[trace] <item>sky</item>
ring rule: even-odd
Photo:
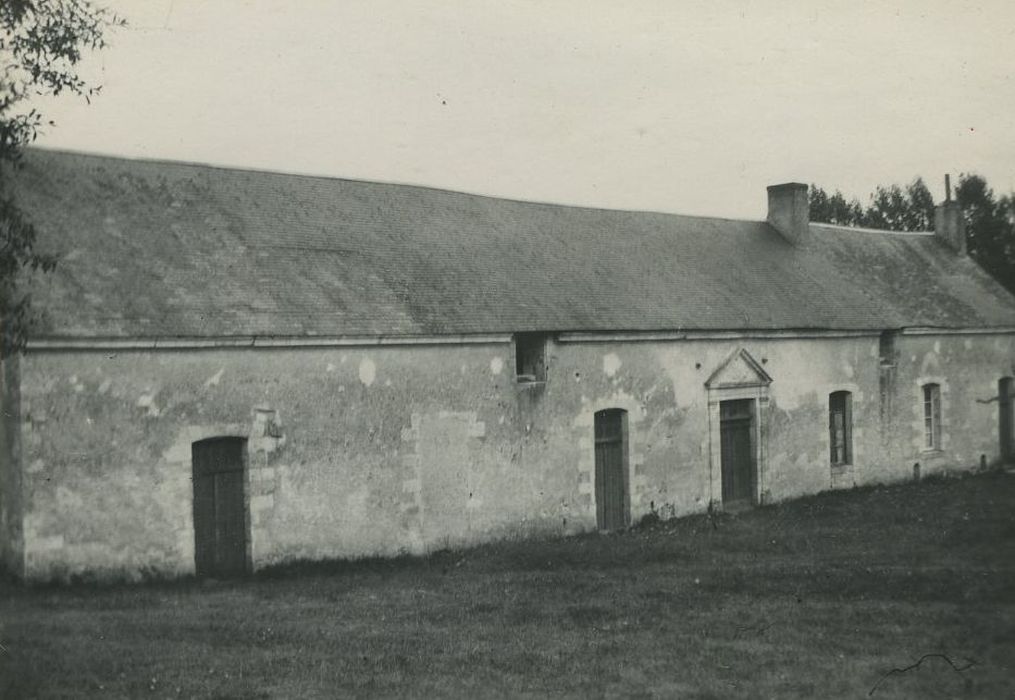
[[[765,218],[765,185],[789,181],[815,183],[865,200],[874,186],[924,177],[936,197],[942,198],[944,173],[976,172],[1002,194],[1015,188],[1015,5],[1008,0],[815,1],[649,0],[417,0],[105,0],[129,25],[109,34],[110,47],[86,58],[81,72],[104,88],[91,103],[63,97],[38,104],[55,123],[37,145],[90,152],[423,185],[525,200],[754,219]]]

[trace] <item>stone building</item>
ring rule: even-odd
[[[25,355],[3,360],[0,492],[0,544],[6,569],[25,579],[233,574],[289,560],[417,553],[502,538],[622,528],[653,512],[665,517],[782,500],[820,491],[993,464],[1012,455],[1015,300],[965,255],[961,212],[953,202],[939,206],[936,232],[902,234],[809,223],[805,185],[770,187],[768,221],[742,221],[510,201],[425,188],[34,151],[19,180],[19,197],[36,221],[43,247],[61,255],[57,271],[35,282],[34,300],[46,314]]]

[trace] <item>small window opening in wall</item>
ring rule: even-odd
[[[838,391],[829,395],[830,460],[832,465],[848,465],[852,463],[852,416],[851,393],[847,391]]]
[[[938,384],[932,383],[922,386],[923,394],[925,438],[925,449],[932,450],[941,450],[941,409],[940,388]]]
[[[518,383],[544,382],[546,378],[546,335],[542,333],[533,333],[527,332],[515,334],[516,374]]]
[[[894,366],[896,363],[896,343],[897,331],[891,330],[886,330],[881,332],[879,339],[879,352],[880,364],[883,366]]]

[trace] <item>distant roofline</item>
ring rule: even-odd
[[[879,229],[821,222],[810,222],[810,225],[831,229],[851,232],[864,233],[884,234],[908,236],[935,236],[935,231],[903,231],[884,229]]]
[[[689,219],[746,223],[765,223],[764,219],[748,219],[718,216],[687,214],[676,212],[636,209],[611,208],[538,200],[523,199],[400,181],[383,181],[271,169],[266,169],[216,164],[206,162],[117,155],[91,151],[33,145],[24,150],[28,152],[34,151],[148,164],[202,168],[221,171],[248,173],[373,185],[402,187],[449,194],[455,194],[514,203],[592,211],[683,217]]]

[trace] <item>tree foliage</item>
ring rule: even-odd
[[[0,357],[23,349],[32,317],[30,296],[19,284],[26,270],[51,271],[56,265],[55,257],[36,251],[36,230],[11,195],[10,178],[20,164],[24,148],[35,140],[43,127],[53,125],[30,103],[40,97],[74,94],[88,100],[99,92],[100,87],[91,85],[78,74],[77,67],[86,52],[105,47],[105,33],[110,28],[123,25],[123,20],[105,8],[96,7],[85,0],[0,0]]]
[[[847,201],[841,192],[837,190],[831,197],[822,189],[816,185],[810,185],[810,220],[841,225],[855,226],[859,225],[863,217],[863,209],[859,202],[855,199]]]
[[[967,225],[967,248],[970,255],[1011,290],[1015,293],[1015,197],[1011,194],[997,198],[983,177],[973,174],[968,175],[962,174],[956,189],[956,199],[962,206]]]
[[[842,225],[904,231],[924,231],[933,228],[934,216],[934,200],[922,178],[916,178],[904,188],[898,185],[880,186],[871,194],[869,204],[865,209],[857,199],[847,201],[839,190],[830,196],[820,186],[812,185],[810,191],[810,210],[811,220]]]
[[[921,178],[917,178],[903,189],[896,185],[878,186],[871,197],[871,203],[865,211],[862,225],[867,227],[903,231],[926,231],[932,229],[934,224],[934,203],[932,195]]]
[[[1011,291],[1015,293],[1015,194],[996,197],[984,178],[975,174],[960,174],[954,197],[962,207],[966,223],[967,248],[969,255]],[[810,216],[812,221],[899,231],[925,231],[933,229],[935,208],[932,195],[919,176],[904,188],[894,184],[876,187],[865,208],[857,199],[848,200],[837,190],[831,197],[820,187],[812,184],[810,192]]]

